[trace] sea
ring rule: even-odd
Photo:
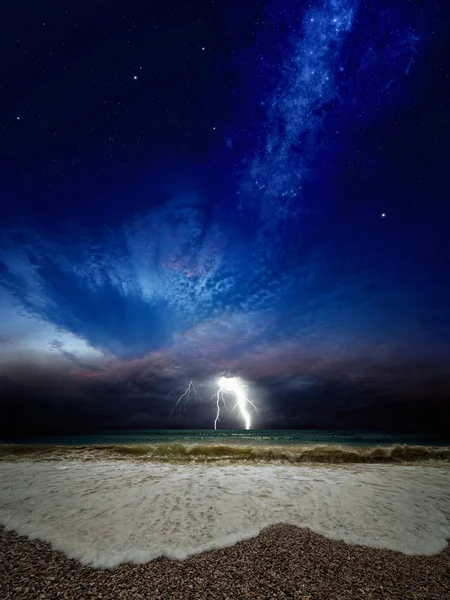
[[[136,430],[112,430],[82,435],[10,437],[0,438],[0,460],[23,457],[49,460],[72,457],[78,457],[86,460],[98,458],[107,459],[131,458],[150,461],[154,460],[168,462],[252,462],[303,463],[309,462],[322,463],[370,463],[440,461],[450,461],[450,439],[439,435],[423,434],[394,434],[385,432],[300,430],[162,430],[140,429]]]
[[[119,430],[87,435],[0,439],[0,523],[7,529],[29,537],[42,539],[70,557],[97,568],[111,568],[123,563],[145,563],[163,555],[180,561],[192,555],[231,545],[256,536],[269,525],[284,523],[308,528],[328,538],[375,548],[384,548],[411,555],[434,554],[442,551],[450,537],[450,445],[444,439],[433,436],[363,432],[189,430]]]

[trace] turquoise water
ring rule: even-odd
[[[127,444],[226,444],[274,446],[310,445],[381,446],[403,445],[426,446],[448,446],[450,441],[439,436],[411,434],[394,434],[378,432],[305,430],[160,430],[141,429],[143,430],[113,430],[98,433],[81,435],[20,437],[8,438],[0,438],[0,442],[25,444],[82,446],[112,444],[116,445]]]

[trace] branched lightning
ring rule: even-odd
[[[186,405],[192,394],[197,401],[199,399],[199,395],[197,391],[193,382],[191,381],[189,385],[183,394],[179,398],[172,410],[170,414],[171,417],[173,413],[178,406],[180,413],[181,409],[180,407],[184,398],[184,409],[186,409]]]
[[[250,405],[257,411],[255,404],[247,397],[245,385],[241,379],[237,377],[222,377],[218,380],[219,388],[216,394],[212,397],[216,399],[216,417],[214,423],[214,429],[217,429],[217,422],[219,421],[221,404],[226,407],[226,395],[233,394],[235,395],[237,401],[234,408],[238,407],[240,413],[244,421],[246,431],[251,428],[251,417],[247,407]]]
[[[217,429],[217,424],[219,420],[222,406],[228,410],[227,400],[227,396],[234,395],[236,399],[236,403],[233,409],[238,408],[240,414],[243,419],[246,431],[251,428],[251,416],[248,409],[250,405],[257,412],[257,406],[247,397],[247,387],[240,377],[227,377],[221,376],[218,381],[219,390],[211,397],[215,399],[216,411],[216,416],[214,422],[214,429]],[[199,395],[192,381],[191,381],[185,391],[178,399],[170,414],[171,416],[178,406],[179,409],[184,400],[184,408],[192,395],[195,399],[199,399]]]

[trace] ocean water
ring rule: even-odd
[[[172,462],[210,462],[316,463],[414,463],[428,461],[450,461],[450,442],[438,437],[422,435],[394,435],[386,433],[295,430],[250,430],[135,430],[131,431],[112,431],[100,434],[0,439],[0,460],[22,459],[47,460],[77,459],[84,460],[109,460],[131,459],[143,461]]]
[[[112,430],[92,434],[55,436],[17,436],[9,438],[0,438],[0,442],[5,441],[12,441],[19,443],[50,445],[92,445],[115,444],[154,444],[159,443],[170,444],[174,443],[187,444],[229,444],[252,445],[310,445],[319,444],[334,445],[343,444],[353,446],[384,446],[405,444],[412,445],[450,445],[450,438],[445,439],[441,436],[428,434],[395,434],[383,432],[307,430],[199,430],[172,429],[168,430],[136,429],[134,430]]]
[[[182,559],[197,553],[229,545],[256,536],[266,526],[283,522],[307,528],[332,539],[411,554],[432,554],[442,551],[450,537],[450,447],[437,438],[366,433],[297,431],[142,431],[112,432],[95,435],[0,440],[0,524],[21,534],[47,541],[71,557],[96,567],[112,567],[125,562],[146,562],[160,556]]]

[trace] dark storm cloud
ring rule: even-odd
[[[271,361],[268,366],[268,373],[250,378],[249,397],[259,406],[253,420],[255,427],[313,427],[385,429],[447,432],[449,412],[448,401],[450,389],[444,368],[414,361],[394,364],[391,360],[381,361],[350,359],[325,365],[319,361],[299,362],[294,372],[270,374]],[[106,427],[212,427],[215,411],[212,395],[217,389],[216,379],[193,365],[189,373],[196,384],[197,398],[191,397],[186,406],[172,412],[176,401],[185,390],[189,381],[188,374],[175,368],[164,370],[139,359],[139,365],[119,364],[108,373],[99,372],[93,377],[80,375],[66,379],[39,371],[39,385],[32,385],[32,376],[28,374],[29,384],[19,384],[14,379],[2,378],[0,400],[2,419],[1,433],[24,433],[38,430],[55,433],[83,431]],[[222,411],[221,427],[239,427],[239,419],[233,411]]]

